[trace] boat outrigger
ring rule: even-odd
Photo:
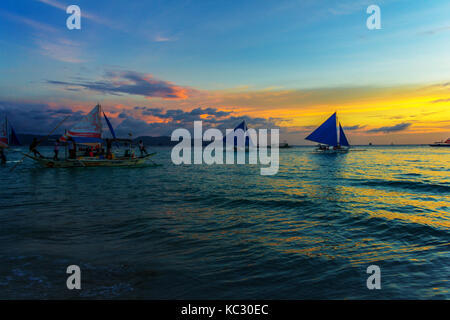
[[[330,153],[344,153],[349,151],[350,146],[340,122],[337,121],[337,117],[336,112],[331,116],[320,126],[304,139],[308,140],[319,143],[319,144],[316,150],[317,152]],[[339,122],[339,128],[336,126]],[[337,134],[339,129],[339,135]]]
[[[155,153],[148,154],[140,157],[123,157],[112,159],[103,159],[96,157],[78,157],[75,159],[69,159],[55,160],[47,158],[43,158],[35,157],[31,155],[23,153],[25,156],[35,161],[44,167],[53,168],[59,168],[82,167],[97,167],[101,166],[108,167],[125,167],[136,166],[144,164],[146,160],[153,156]]]
[[[103,112],[103,115],[111,133],[113,139],[102,139],[102,135],[101,106],[98,104],[85,116],[58,140],[72,146],[72,152],[69,152],[69,156],[63,159],[39,157],[23,153],[25,157],[32,159],[44,167],[53,168],[84,167],[123,167],[136,166],[144,164],[146,160],[153,156],[156,153],[144,154],[136,156],[132,149],[132,139],[117,139],[114,131],[109,120]],[[119,156],[111,152],[112,142],[117,143],[125,143],[127,147],[123,155]],[[82,145],[85,151],[84,155],[79,156],[76,149],[77,145]],[[106,152],[102,146],[106,143]]]

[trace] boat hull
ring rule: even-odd
[[[349,149],[330,149],[326,150],[320,149],[315,149],[314,151],[315,153],[326,154],[331,154],[344,153],[348,153],[349,151]]]
[[[428,146],[435,147],[450,147],[450,144],[446,143],[445,144],[443,143],[441,144],[431,144]]]
[[[24,153],[25,156],[35,161],[42,166],[48,168],[61,168],[84,167],[129,167],[138,166],[144,164],[146,160],[156,153],[149,154],[145,156],[133,158],[104,159],[89,158],[87,157],[85,158],[73,159],[55,160],[47,158],[40,158],[29,155]]]

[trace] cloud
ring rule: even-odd
[[[21,16],[8,12],[0,10],[0,15],[14,22],[23,24],[33,29],[34,30],[42,32],[48,32],[53,33],[57,32],[57,29],[47,24],[39,22],[29,18]]]
[[[63,133],[64,128],[70,127],[75,123],[81,119],[84,114],[82,111],[73,111],[67,106],[59,106],[55,107],[45,103],[22,102],[10,101],[0,101],[0,114],[7,114],[9,119],[14,127],[16,132],[21,133],[47,134],[61,121],[68,116],[70,116],[60,128],[55,133]]]
[[[62,62],[75,63],[80,63],[86,61],[80,58],[81,54],[81,45],[74,41],[66,39],[60,29],[57,29],[47,24],[8,12],[0,11],[0,15],[5,17],[10,20],[24,25],[32,29],[33,36],[33,40],[37,47],[40,54]]]
[[[146,135],[157,136],[170,136],[175,129],[180,128],[192,129],[194,121],[201,120],[205,129],[214,127],[224,131],[233,128],[243,120],[247,121],[249,128],[275,128],[277,119],[256,118],[247,115],[237,116],[229,112],[217,110],[216,108],[195,108],[189,111],[178,109],[165,110],[161,108],[154,108],[137,106],[133,108],[125,108],[119,105],[104,107],[116,132],[120,137],[127,137],[129,132],[136,136]],[[0,100],[0,115],[7,114],[16,131],[20,133],[39,134],[43,135],[47,134],[63,119],[70,116],[55,133],[62,134],[65,128],[70,128],[82,118],[90,109],[74,111],[70,106],[36,102],[4,101]],[[105,122],[103,126],[104,132],[109,131]]]
[[[421,34],[426,35],[433,35],[442,32],[448,31],[450,30],[450,26],[442,26],[444,27],[440,27],[432,29],[422,32],[421,33]]]
[[[441,103],[450,102],[450,98],[441,98],[443,99],[437,99],[430,102],[432,103]]]
[[[166,42],[175,41],[176,39],[176,38],[161,36],[162,35],[158,35],[153,38],[153,41],[158,42]]]
[[[38,39],[34,40],[40,48],[40,53],[53,59],[58,60],[63,62],[74,63],[81,63],[86,61],[80,58],[80,45],[73,41],[69,41],[63,38],[43,39]]]
[[[119,118],[125,118],[115,130],[120,135],[126,135],[131,132],[135,135],[170,135],[174,129],[181,128],[192,129],[194,121],[202,121],[204,128],[217,128],[225,132],[225,129],[229,129],[233,128],[243,120],[247,122],[249,127],[254,128],[270,128],[277,127],[276,120],[272,118],[268,119],[251,117],[246,115],[240,116],[234,116],[231,112],[221,111],[214,108],[196,108],[190,111],[186,111],[179,109],[164,110],[160,108],[136,107],[133,109],[125,110],[120,114]],[[151,120],[146,120],[141,117],[152,117]]]
[[[366,127],[366,126],[355,125],[353,126],[344,126],[343,129],[347,131],[350,131],[362,129]]]
[[[334,15],[346,15],[351,14],[357,11],[363,10],[365,11],[368,6],[372,4],[373,4],[373,0],[361,0],[357,1],[353,0],[349,1],[344,1],[340,0],[333,5],[329,5],[329,12],[333,14]]]
[[[190,122],[198,120],[213,121],[211,120],[216,119],[222,117],[229,116],[232,112],[220,111],[214,108],[196,108],[190,111],[184,111],[179,109],[173,110],[168,110],[164,112],[161,108],[152,108],[142,107],[142,114],[148,116],[153,116],[157,117],[161,119],[170,119],[174,121],[179,121]]]
[[[384,133],[397,132],[405,130],[409,128],[412,124],[410,123],[402,123],[392,126],[386,126],[369,130],[366,132],[373,133],[378,133],[382,132]]]
[[[60,85],[69,87],[82,88],[106,94],[119,95],[123,94],[138,95],[148,98],[152,98],[156,97],[166,99],[186,99],[193,90],[185,87],[175,85],[166,81],[156,79],[152,75],[140,73],[132,71],[107,71],[104,80],[94,81],[70,82],[51,80],[47,80],[47,83],[55,85]]]
[[[37,0],[37,1],[51,6],[65,11],[67,7],[60,3],[56,1],[52,0]]]

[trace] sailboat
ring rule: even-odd
[[[445,142],[442,141],[438,142],[433,143],[435,144],[430,144],[431,147],[450,147],[450,138],[448,138]]]
[[[292,148],[292,146],[288,144],[288,143],[286,140],[284,141],[278,145],[278,147],[279,149]]]
[[[5,115],[4,119],[0,125],[0,148],[8,148],[9,146],[16,145],[21,145],[13,127],[6,116]]]
[[[78,156],[59,160],[47,158],[38,158],[24,153],[25,156],[32,159],[45,167],[56,168],[75,167],[120,166],[134,166],[143,164],[149,158],[156,153],[153,153],[138,157],[132,152],[132,139],[119,139],[117,138],[109,120],[103,112],[103,115],[113,138],[107,142],[118,141],[127,143],[128,147],[123,156],[117,156],[111,153],[106,155],[101,150],[102,145],[105,141],[102,137],[102,131],[103,131],[101,118],[102,112],[100,104],[97,104],[92,110],[64,134],[59,140],[63,142],[75,142],[76,145],[81,145],[90,148],[96,147],[100,151],[98,155]]]
[[[257,145],[253,140],[249,134],[247,125],[245,120],[244,120],[236,126],[230,133],[223,138],[226,150],[244,151],[248,151],[250,147],[256,147]],[[228,139],[228,135],[234,135],[234,139]],[[243,146],[240,141],[245,141]]]
[[[304,139],[319,143],[319,147],[315,150],[319,152],[332,153],[338,153],[347,152],[350,146],[340,122],[338,122],[336,112],[327,119],[327,120],[309,135]]]

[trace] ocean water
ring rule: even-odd
[[[311,146],[280,150],[280,170],[276,176],[260,176],[258,165],[172,165],[169,147],[148,148],[158,153],[153,160],[160,165],[135,168],[100,168],[44,169],[27,160],[13,172],[8,172],[14,162],[0,169],[0,299],[63,299],[67,298],[102,299],[450,299],[450,149],[421,146],[373,146],[365,151],[334,155],[313,154]],[[81,267],[81,290],[68,290],[66,269],[70,264]],[[366,268],[377,264],[381,270],[381,290],[368,290]],[[18,160],[21,154],[9,152],[9,160]],[[50,155],[51,149],[40,148]]]

